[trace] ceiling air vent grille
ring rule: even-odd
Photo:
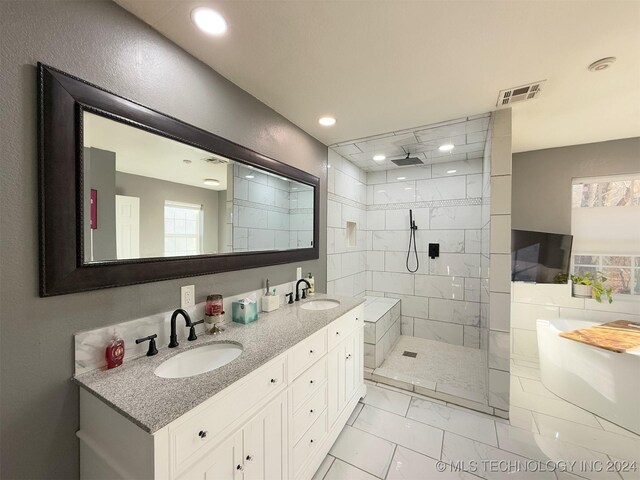
[[[205,162],[211,164],[228,164],[230,160],[220,157],[208,157],[201,159]]]
[[[538,97],[541,92],[541,87],[546,80],[536,82],[500,91],[496,105],[496,106],[500,107],[527,100],[530,100]]]

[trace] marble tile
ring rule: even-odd
[[[407,416],[407,417],[447,431],[460,434],[489,445],[497,446],[497,441],[495,427],[495,422],[474,414],[455,409],[424,400],[413,398]]]
[[[353,425],[355,421],[358,417],[362,410],[364,406],[364,404],[360,402],[358,402],[355,408],[347,421],[347,425],[353,426]],[[369,390],[372,386],[373,385],[368,385],[367,389]]]
[[[472,326],[479,326],[480,304],[476,302],[461,301],[436,298],[431,298],[429,302],[429,319]]]
[[[463,345],[466,347],[476,348],[476,349],[480,348],[480,328],[472,326],[464,325],[463,328]]]
[[[438,465],[436,460],[399,446],[396,451],[386,480],[416,480],[420,479],[465,480],[471,480],[480,478],[470,473],[462,471],[449,465],[442,472],[442,466]]]
[[[412,317],[402,316],[401,319],[401,335],[412,336],[414,335],[414,318]]]
[[[533,411],[533,415],[541,435],[547,437],[552,437],[599,452],[611,455],[627,460],[640,462],[640,437],[635,439],[600,429],[572,422],[562,418],[554,417]]]
[[[473,206],[441,207],[432,208],[430,214],[430,229],[478,229],[482,227],[481,212],[481,206],[471,205]]]
[[[466,194],[467,198],[478,198],[482,196],[483,180],[483,174],[476,174],[472,175],[466,175]]]
[[[475,474],[487,479],[511,479],[515,478],[525,480],[531,478],[538,480],[557,480],[553,472],[534,472],[518,471],[516,475],[515,467],[520,466],[524,468],[528,461],[526,458],[462,436],[446,431],[445,433],[441,460],[448,463],[454,463],[463,461],[468,465],[473,461],[478,468]],[[514,465],[511,469],[494,468],[490,462],[499,462],[507,466]]]
[[[416,239],[419,252],[428,252],[428,243],[438,243],[440,246],[440,253],[464,253],[465,247],[465,230],[423,230],[419,229],[416,233]]]
[[[510,425],[536,433],[540,433],[539,432],[536,425],[531,411],[526,409],[510,405],[509,414],[509,421]]]
[[[331,200],[327,200],[327,227],[342,228],[342,215],[341,210],[342,204]]]
[[[512,390],[511,401],[512,405],[530,410],[535,414],[538,413],[565,419],[572,422],[576,422],[585,425],[598,429],[603,429],[593,414],[557,397],[549,397],[517,390]],[[518,370],[526,367],[517,367],[515,370],[512,366],[512,373],[517,374]]]
[[[454,175],[477,174],[482,173],[482,159],[476,158],[477,159],[438,163],[432,165],[432,178]],[[456,171],[452,173],[446,173],[452,170]]]
[[[406,182],[399,182],[382,184],[373,186],[373,203],[385,205],[392,203],[416,202],[415,182],[408,181]]]
[[[372,231],[372,250],[395,251],[399,252],[406,251],[409,239],[409,231]]]
[[[415,274],[415,295],[436,298],[445,298],[455,300],[455,299],[462,300],[464,296],[464,278],[460,277],[444,276],[420,275]]]
[[[367,389],[367,395],[361,400],[364,404],[394,413],[402,416],[406,415],[411,400],[411,396],[374,386]]]
[[[414,336],[420,338],[433,340],[455,345],[463,345],[464,339],[463,333],[464,333],[462,325],[455,324],[447,322],[443,322],[414,318]]]
[[[386,210],[370,210],[366,212],[367,218],[367,230],[386,230],[385,224]]]
[[[634,439],[638,439],[638,435],[611,422],[605,419],[596,416],[596,418],[601,425],[604,430],[624,436],[627,436]]]
[[[330,454],[341,460],[380,478],[384,478],[386,474],[391,461],[394,449],[394,444],[385,440],[350,426],[345,426],[338,438],[330,450]]]
[[[438,258],[428,261],[429,269],[429,274],[434,275],[458,276],[467,277],[480,277],[480,255],[476,254],[442,253]]]
[[[476,254],[481,252],[482,242],[482,230],[478,229],[474,229],[470,230],[464,230],[465,238],[465,247],[464,252],[468,254],[472,253]]]
[[[413,275],[411,274],[394,273],[384,272],[373,272],[373,290],[403,294],[413,294]]]
[[[441,451],[443,431],[420,422],[409,419],[366,405],[353,426],[368,432],[397,444],[411,449],[420,453],[434,457],[438,457]]]
[[[509,409],[510,401],[510,383],[509,372],[489,368],[489,384],[488,388],[489,394],[489,405],[495,407],[505,410]]]
[[[464,278],[464,300],[469,302],[480,302],[481,283],[479,278]]]
[[[429,201],[455,199],[461,199],[466,197],[466,176],[453,176],[451,177],[443,177],[435,179],[423,180],[416,181],[416,201]]]
[[[389,170],[386,171],[387,177],[387,182],[396,182],[398,177],[404,177],[408,180],[416,180],[427,179],[431,178],[431,165],[422,165],[424,166],[405,167]]]
[[[312,478],[312,480],[324,480],[325,476],[334,462],[336,458],[329,455],[327,455]]]
[[[606,455],[551,437],[547,437],[522,429],[499,423],[496,424],[499,448],[522,456],[530,459],[539,461],[544,463],[550,461],[558,463],[563,462],[586,462],[598,462],[602,465],[606,465],[608,459]],[[573,472],[586,478],[620,480],[616,472],[591,472],[585,470]]]
[[[378,477],[372,475],[343,461],[339,459],[336,459],[331,466],[323,480],[377,480]]]
[[[409,209],[394,209],[394,210],[385,210],[385,225],[387,230],[403,230],[408,229],[410,220]],[[429,229],[429,208],[413,208],[412,211],[413,219],[415,222],[418,229],[427,230]]]
[[[507,371],[509,370],[510,356],[510,337],[508,332],[489,331],[489,347],[488,364],[490,368]]]

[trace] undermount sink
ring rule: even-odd
[[[307,310],[312,310],[316,311],[323,310],[327,310],[335,308],[339,306],[340,302],[336,300],[312,300],[301,305],[300,308]]]
[[[168,359],[157,367],[154,372],[155,375],[164,378],[180,378],[189,377],[208,372],[224,366],[239,356],[243,350],[241,346],[231,343],[217,343],[199,347],[186,351]]]

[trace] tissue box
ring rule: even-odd
[[[232,302],[232,321],[237,323],[246,324],[256,321],[258,318],[258,310],[256,302],[246,304],[242,302],[236,301],[238,302]]]
[[[262,312],[270,312],[275,310],[279,308],[280,304],[280,295],[266,295],[262,297]]]

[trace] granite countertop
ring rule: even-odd
[[[154,433],[224,389],[257,369],[330,323],[350,310],[364,302],[365,298],[355,298],[317,294],[308,299],[292,305],[285,304],[275,311],[268,313],[260,312],[258,321],[245,325],[230,322],[224,325],[225,331],[214,336],[202,334],[193,342],[183,341],[175,350],[159,345],[159,354],[152,357],[142,357],[126,362],[121,366],[111,370],[99,369],[73,377],[74,382],[103,401],[149,433]],[[191,377],[171,379],[157,377],[153,372],[163,362],[173,356],[199,346],[222,342],[237,342],[243,346],[243,352],[238,358],[215,370]],[[334,299],[340,301],[340,305],[333,309],[321,311],[302,310],[300,304],[319,299]],[[184,328],[184,323],[180,322],[177,328]]]

